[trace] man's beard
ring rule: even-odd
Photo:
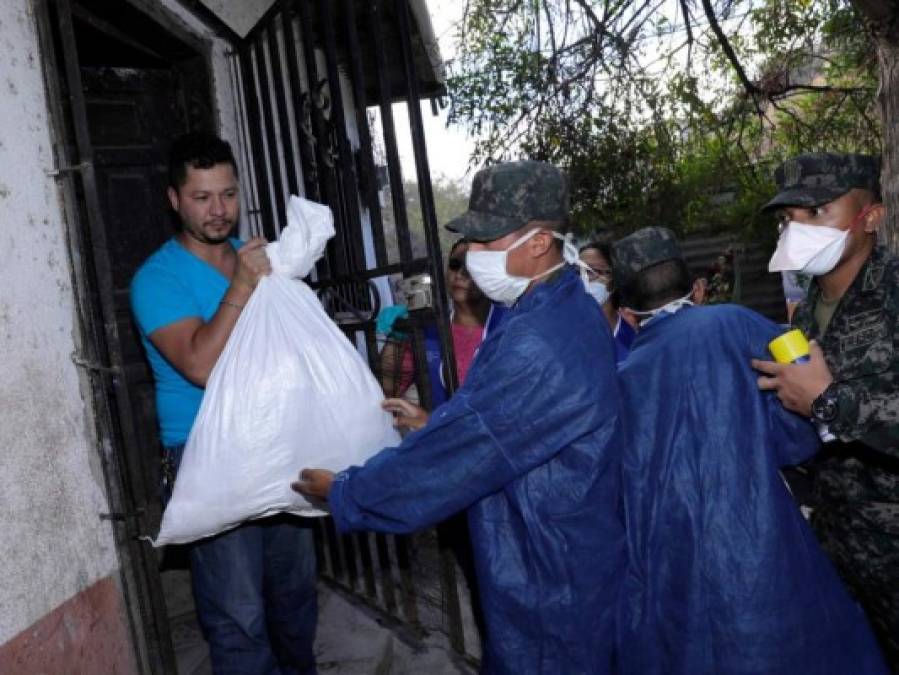
[[[229,237],[235,228],[236,222],[223,221],[223,226],[227,226],[220,235],[210,236],[206,234],[206,227],[195,228],[191,227],[184,227],[184,231],[192,238],[200,243],[210,245],[219,245],[229,242]]]

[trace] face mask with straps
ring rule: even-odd
[[[641,311],[629,310],[635,315],[639,317],[646,317],[641,319],[639,323],[640,327],[644,326],[654,318],[663,313],[674,314],[682,309],[686,306],[691,306],[695,303],[691,300],[692,291],[684,296],[655,309],[646,311]]]
[[[503,251],[468,251],[466,255],[466,266],[471,277],[482,292],[495,302],[511,305],[521,296],[532,282],[547,276],[567,264],[577,265],[586,288],[588,283],[587,274],[588,267],[579,260],[578,252],[572,241],[572,234],[564,235],[557,232],[551,232],[552,236],[563,241],[563,261],[539,274],[530,278],[511,275],[506,270],[508,253],[522,245],[543,229],[535,228],[518,239]]]
[[[827,225],[815,225],[792,221],[783,223],[781,232],[776,249],[769,263],[769,272],[796,271],[813,276],[822,276],[832,271],[843,258],[849,235],[864,219],[876,205],[871,204],[859,211],[845,230]]]

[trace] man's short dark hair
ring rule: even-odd
[[[230,144],[226,141],[212,134],[203,132],[192,132],[175,138],[170,148],[168,175],[169,185],[176,190],[186,182],[188,166],[198,169],[208,169],[218,164],[227,163],[231,165],[236,177],[238,173],[236,162]]]
[[[638,273],[624,288],[618,289],[621,295],[623,305],[637,311],[649,311],[663,306],[669,302],[686,296],[692,289],[690,273],[684,259],[670,259],[651,266]]]

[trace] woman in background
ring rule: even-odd
[[[458,382],[462,385],[479,346],[493,328],[498,325],[504,314],[503,308],[494,305],[475,284],[468,273],[464,263],[469,243],[463,238],[455,242],[450,251],[447,264],[446,281],[451,300],[451,327]],[[404,395],[415,379],[415,367],[411,346],[408,341],[390,341],[381,353],[381,385],[388,399]],[[424,345],[428,366],[432,409],[443,403],[449,398],[446,388],[446,375],[436,326],[427,326],[424,330]],[[407,420],[413,429],[423,425],[425,421]]]
[[[614,338],[616,359],[619,364],[625,359],[636,336],[635,328],[619,312],[619,301],[613,283],[611,260],[611,245],[603,242],[593,241],[581,247],[579,251],[581,260],[588,268],[588,292],[599,303],[608,322]]]

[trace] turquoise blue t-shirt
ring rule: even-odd
[[[141,338],[154,374],[157,412],[163,444],[168,447],[185,443],[200,407],[204,389],[195,385],[181,375],[157,349],[148,338],[155,330],[186,318],[197,317],[208,322],[215,313],[230,283],[218,270],[189,251],[173,238],[148,258],[136,273],[131,283],[131,304]],[[244,243],[232,237],[231,242],[236,249]]]

